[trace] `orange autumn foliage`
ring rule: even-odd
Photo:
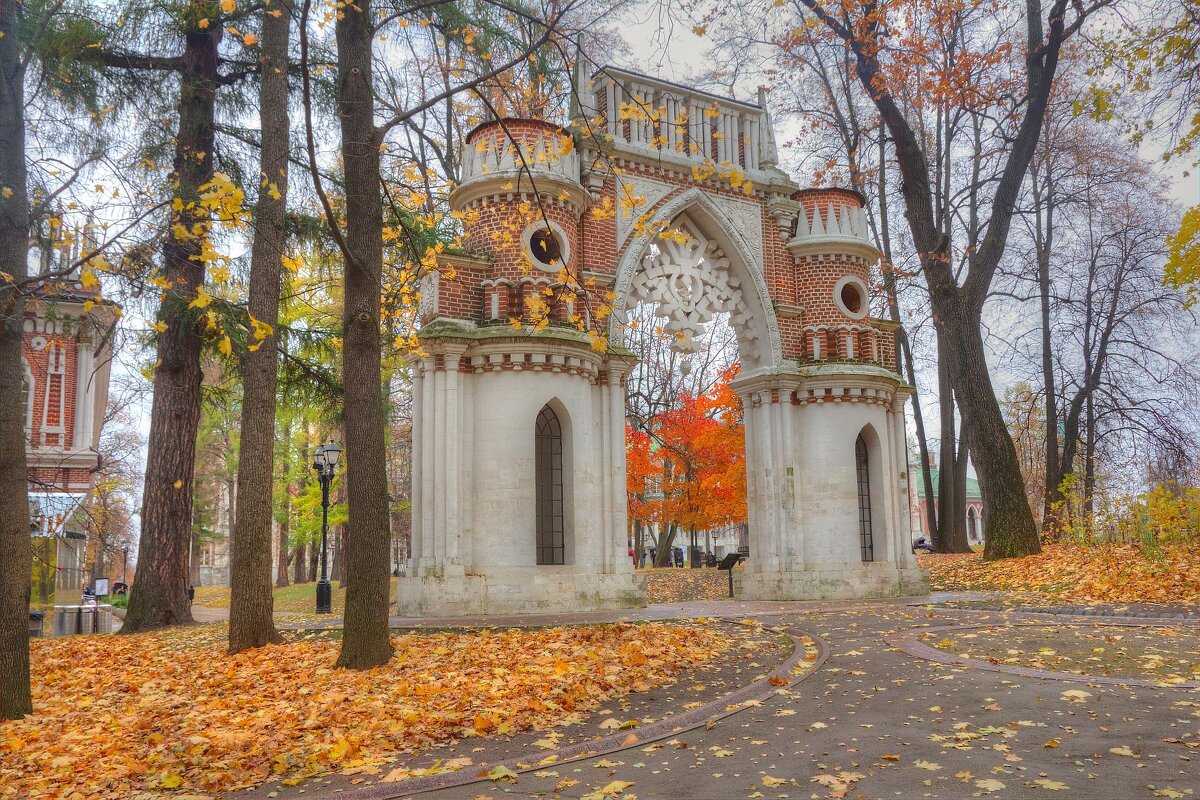
[[[710,391],[698,397],[683,394],[675,407],[656,417],[650,431],[627,430],[627,483],[631,519],[666,524],[676,523],[682,530],[702,531],[745,520],[747,515],[746,498],[745,437],[740,400],[728,385],[739,370],[734,365],[723,373]]]
[[[385,666],[363,671],[335,669],[338,641],[314,638],[227,655],[225,625],[209,625],[125,636],[84,636],[32,641],[33,716],[0,724],[0,799],[77,797],[97,800],[151,796],[167,791],[212,793],[378,763],[384,753],[416,750],[453,739],[569,724],[609,699],[668,683],[682,670],[699,666],[727,648],[724,638],[709,626],[656,623],[461,633],[414,633],[393,637],[395,657]]]
[[[920,566],[929,571],[931,589],[941,590],[1033,591],[1061,601],[1200,604],[1200,555],[1193,544],[1170,544],[1162,546],[1157,555],[1148,555],[1138,545],[1113,543],[1087,547],[1063,544],[1049,544],[1039,555],[987,562],[978,554],[928,555],[919,557]]]

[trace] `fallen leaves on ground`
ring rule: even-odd
[[[728,598],[728,576],[726,571],[706,567],[694,569],[686,568],[658,568],[643,570],[647,580],[647,602],[653,604],[672,603],[696,600],[719,600]]]
[[[938,591],[955,590],[978,591],[1033,591],[1066,601],[1200,604],[1200,549],[1182,545],[1163,545],[1158,555],[1148,555],[1135,545],[1113,544],[1085,547],[1052,543],[1039,555],[985,562],[980,554],[936,554],[918,556],[920,566],[929,571],[931,589]]]
[[[668,683],[677,672],[704,664],[728,647],[727,638],[708,626],[653,623],[461,633],[412,633],[394,637],[396,653],[389,665],[366,671],[334,670],[338,642],[314,637],[234,655],[225,654],[226,626],[212,625],[125,636],[87,636],[33,641],[32,674],[36,715],[0,726],[0,798],[49,797],[126,798],[177,789],[189,792],[239,789],[277,778],[292,783],[306,776],[379,762],[384,753],[417,749],[456,738],[542,728],[575,722],[608,699]]]
[[[1089,676],[1110,676],[1155,679],[1167,685],[1192,680],[1200,680],[1200,632],[1187,627],[1092,625],[1061,624],[1049,625],[992,625],[957,633],[952,637],[944,637],[931,646],[958,655],[999,664]]]

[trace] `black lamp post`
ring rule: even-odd
[[[327,576],[327,551],[326,547],[329,497],[329,487],[334,475],[334,471],[341,454],[341,447],[333,441],[318,447],[314,459],[313,468],[316,472],[322,489],[322,517],[320,563],[321,571],[316,594],[316,614],[327,614],[332,612],[331,585]]]

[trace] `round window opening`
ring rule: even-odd
[[[534,259],[544,266],[551,267],[562,267],[564,263],[562,248],[558,238],[554,232],[543,227],[530,235],[530,252]]]
[[[833,289],[833,301],[837,308],[844,314],[852,319],[863,319],[869,311],[866,285],[861,279],[848,275],[840,279]]]
[[[840,296],[843,305],[853,314],[857,314],[861,312],[863,304],[863,299],[859,288],[856,284],[847,282],[841,289]]]

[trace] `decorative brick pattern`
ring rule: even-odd
[[[633,235],[618,247],[617,214],[627,226],[636,218],[655,219],[654,212],[695,187],[711,198],[758,205],[761,263],[749,267],[761,277],[776,315],[780,352],[777,357],[805,364],[826,362],[868,364],[892,369],[895,347],[891,324],[871,319],[854,319],[846,315],[832,295],[847,275],[869,286],[872,249],[860,227],[863,200],[856,191],[834,187],[804,189],[780,196],[777,187],[748,182],[737,187],[718,174],[695,173],[685,164],[642,158],[590,141],[576,151],[561,128],[541,121],[509,119],[482,124],[468,135],[473,164],[452,200],[464,218],[466,247],[487,257],[487,267],[448,269],[438,284],[436,316],[482,325],[507,323],[514,318],[529,322],[530,301],[555,323],[570,324],[577,314],[587,327],[605,328],[606,322],[592,312],[614,301],[609,292],[623,257],[646,244]],[[528,228],[541,228],[548,221],[566,235],[566,274],[583,286],[578,295],[553,272],[533,263],[521,238]],[[623,202],[639,179],[674,187],[649,206]],[[522,158],[530,170],[521,176]],[[795,211],[779,211],[788,202]],[[630,136],[628,120],[621,135]],[[746,236],[743,224],[735,235]]]

